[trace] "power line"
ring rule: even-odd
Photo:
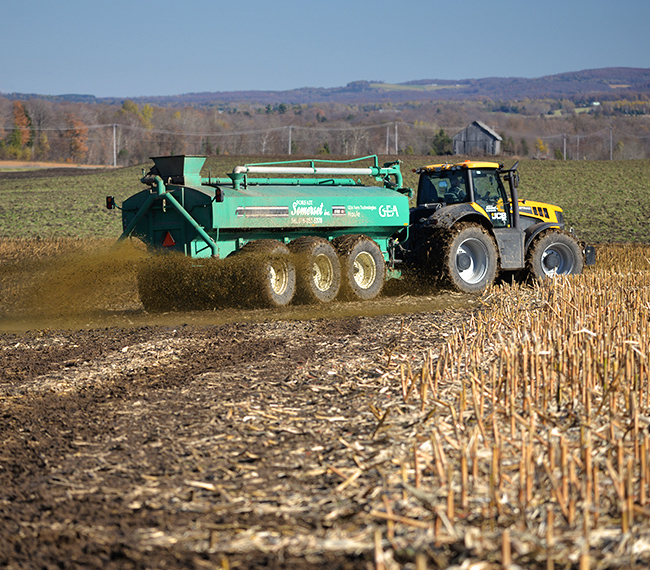
[[[294,125],[273,126],[247,130],[217,131],[190,131],[150,128],[140,125],[113,123],[77,126],[19,127],[0,127],[0,132],[32,132],[36,133],[55,132],[65,133],[74,132],[86,137],[85,141],[97,144],[104,143],[111,146],[110,151],[113,165],[117,166],[119,142],[124,132],[139,133],[144,135],[139,141],[132,138],[121,144],[122,149],[133,148],[133,144],[156,145],[184,145],[188,139],[205,139],[204,144],[210,144],[211,139],[226,139],[230,137],[243,137],[240,141],[234,143],[236,152],[244,152],[240,145],[246,145],[249,149],[256,141],[245,139],[259,135],[266,135],[261,144],[263,154],[268,143],[278,149],[279,138],[267,139],[269,134],[275,133],[279,134],[286,133],[286,144],[287,154],[292,154],[292,146],[298,141],[309,144],[315,141],[301,137],[300,133],[355,133],[351,138],[340,139],[334,143],[344,145],[342,152],[346,155],[350,150],[355,154],[359,146],[377,146],[377,135],[371,135],[370,132],[386,128],[385,151],[388,155],[394,141],[394,153],[399,155],[400,141],[409,146],[409,133],[414,132],[431,133],[440,130],[451,132],[461,132],[463,127],[443,127],[415,122],[390,121],[374,124],[364,124],[340,126],[316,126]],[[576,145],[576,156],[580,156],[580,146],[586,139],[598,137],[607,138],[610,161],[613,157],[614,145],[614,134],[619,142],[633,139],[643,140],[649,139],[650,135],[637,135],[619,131],[615,132],[612,126],[597,131],[571,134],[562,133],[535,135],[523,134],[522,139],[538,138],[543,141],[552,141],[561,140],[563,145],[562,156],[567,159],[567,144]],[[110,131],[109,138],[88,137],[89,132],[97,132]],[[257,148],[246,152],[260,152]]]

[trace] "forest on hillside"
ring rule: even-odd
[[[502,136],[501,150],[503,155],[546,159],[577,160],[638,159],[650,157],[650,97],[638,93],[631,97],[598,101],[579,101],[575,99],[526,99],[507,101],[492,100],[379,102],[354,104],[337,102],[295,104],[217,103],[200,105],[168,106],[129,100],[110,102],[55,100],[36,96],[17,99],[0,96],[0,160],[50,161],[86,164],[125,166],[146,162],[150,156],[172,154],[315,155],[416,154],[447,155],[451,153],[451,137],[477,119]]]

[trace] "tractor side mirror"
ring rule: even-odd
[[[106,208],[109,210],[115,209],[116,205],[114,196],[106,196]]]

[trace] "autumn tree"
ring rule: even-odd
[[[538,154],[538,156],[546,156],[548,153],[548,146],[541,138],[537,138],[535,145],[536,150]]]
[[[67,120],[69,127],[66,133],[71,157],[74,162],[83,162],[88,154],[88,148],[87,144],[88,136],[88,130],[86,126],[78,117],[73,114],[69,114]]]
[[[31,158],[32,133],[31,126],[31,120],[23,103],[14,100],[13,105],[13,116],[14,128],[9,137],[8,145],[9,155],[17,159]]]
[[[35,148],[35,153],[37,160],[41,160],[46,158],[50,151],[50,145],[49,140],[45,132],[41,132],[36,143]]]
[[[511,155],[515,154],[515,143],[511,135],[507,137],[505,134],[501,134],[503,140],[501,148],[503,155]]]
[[[130,100],[125,100],[119,112],[121,116],[135,119],[135,123],[132,121],[128,121],[134,126],[141,126],[147,129],[152,129],[153,125],[152,121],[154,113],[154,108],[149,103],[141,107],[136,103]]]
[[[13,103],[14,117],[14,121],[16,137],[22,149],[30,143],[31,135],[31,122],[24,105],[20,102],[16,101]]]
[[[34,159],[39,160],[49,160],[51,148],[50,141],[50,137],[47,133],[60,123],[57,116],[57,105],[47,101],[36,99],[29,100],[28,110],[32,127],[32,146]]]

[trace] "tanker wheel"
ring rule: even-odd
[[[310,304],[330,302],[335,299],[339,291],[341,283],[341,265],[336,251],[330,242],[323,238],[311,236],[303,236],[291,242],[290,249],[293,255],[297,270],[296,281],[297,299],[301,302]]]
[[[582,273],[584,262],[581,246],[572,235],[557,231],[550,231],[537,238],[529,249],[527,257],[527,270],[530,275],[538,279],[542,279],[559,275],[578,274]]]
[[[296,289],[296,270],[290,258],[289,248],[282,242],[270,239],[251,241],[238,251],[236,257],[246,262],[243,276],[239,281],[240,287],[250,287],[246,292],[250,305],[261,306],[281,307],[288,305],[293,299]]]
[[[370,300],[375,298],[380,294],[384,284],[385,276],[385,261],[380,248],[376,242],[364,235],[346,235],[333,240],[333,244],[337,251],[341,262],[342,277],[340,294],[343,299],[353,299]]]
[[[478,225],[469,223],[461,223],[446,234],[442,242],[440,254],[441,272],[444,280],[460,292],[469,293],[481,292],[491,285],[495,280],[497,271],[497,250],[493,239],[484,228]],[[439,252],[430,252],[431,258]]]

